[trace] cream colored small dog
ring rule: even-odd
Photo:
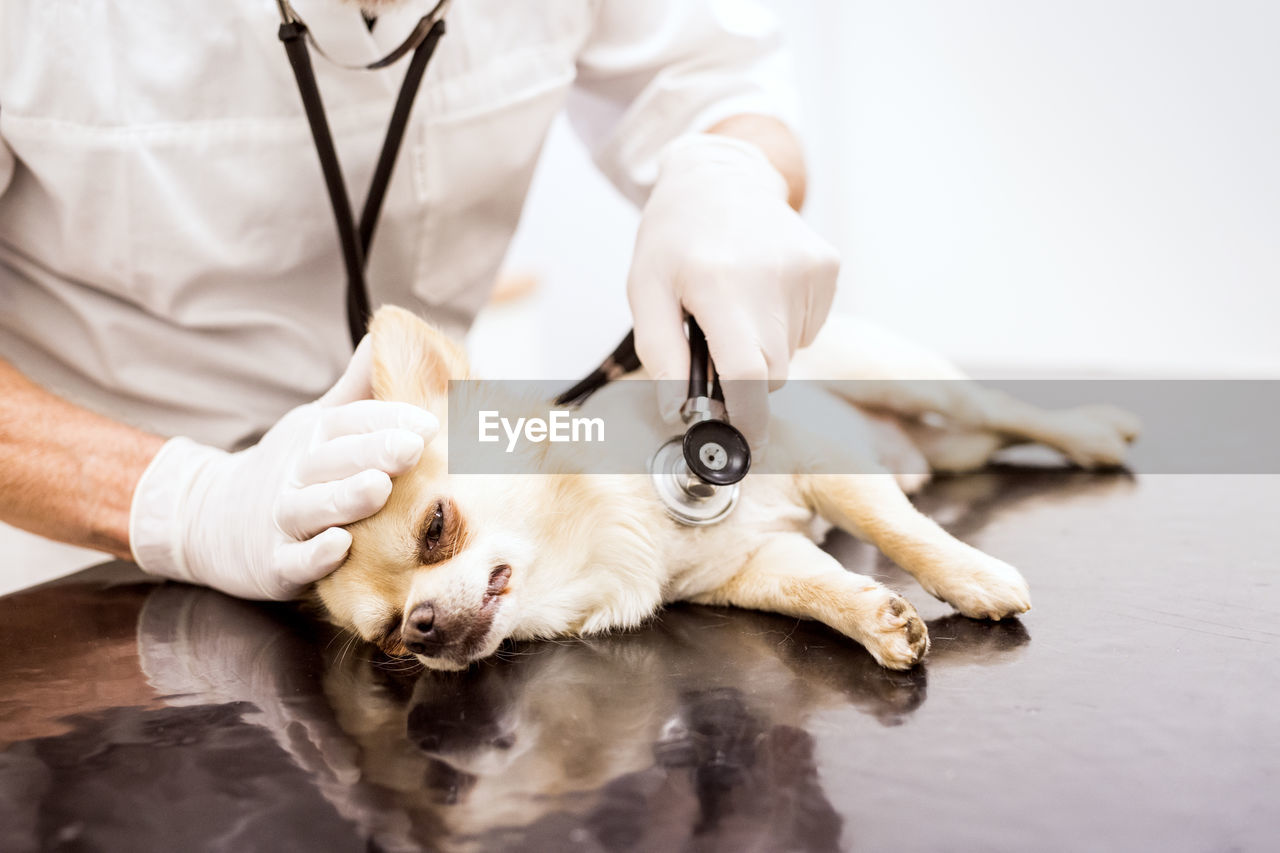
[[[785,416],[796,407],[775,404],[768,451],[770,467],[790,474],[748,474],[737,507],[726,520],[708,527],[685,527],[667,517],[647,476],[582,474],[582,448],[560,444],[536,444],[524,462],[544,476],[448,475],[447,380],[468,378],[466,358],[446,337],[404,310],[384,307],[373,319],[374,393],[378,398],[410,402],[432,410],[443,426],[415,469],[398,478],[386,507],[350,528],[354,541],[347,563],[315,586],[319,600],[332,620],[393,655],[413,655],[431,669],[460,669],[495,652],[503,641],[593,634],[638,626],[668,602],[681,601],[759,609],[823,622],[862,644],[885,668],[906,669],[920,661],[930,646],[925,626],[909,601],[870,578],[849,572],[817,545],[833,525],[871,543],[914,576],[924,589],[971,618],[998,619],[1024,612],[1031,606],[1026,582],[1014,567],[958,541],[914,508],[905,494],[925,484],[929,471],[962,472],[982,467],[997,450],[1012,444],[1039,441],[1086,467],[1119,465],[1139,426],[1129,413],[1104,405],[1048,412],[965,380],[958,370],[939,358],[871,327],[834,317],[811,348],[797,354],[790,376],[831,382],[805,383],[806,393],[823,395],[824,416],[794,423]],[[672,435],[651,403],[642,407],[615,382],[590,397],[581,414],[624,420],[654,449]],[[517,414],[545,414],[545,403],[510,397],[503,383],[472,382],[465,385],[469,405]]]

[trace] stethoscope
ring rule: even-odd
[[[305,23],[288,0],[277,0],[282,22],[278,32],[293,70],[329,195],[342,251],[347,283],[346,303],[348,326],[353,346],[364,336],[371,314],[365,269],[377,223],[412,106],[429,61],[443,33],[450,0],[439,0],[397,47],[376,62],[352,66],[333,60],[312,38]],[[716,523],[730,514],[739,499],[740,483],[751,466],[750,448],[742,434],[728,422],[722,389],[703,333],[694,317],[687,320],[691,356],[687,399],[680,412],[687,431],[661,445],[649,461],[649,476],[669,516],[682,524],[698,526]],[[333,64],[353,70],[385,69],[412,51],[358,223],[353,212],[311,62],[308,43]],[[629,332],[612,354],[588,376],[555,399],[556,405],[578,405],[610,380],[641,366],[634,347],[634,334]]]
[[[744,436],[729,423],[719,376],[710,357],[706,338],[696,320],[690,315],[686,320],[691,355],[687,397],[679,412],[687,431],[661,445],[649,460],[648,469],[654,487],[668,515],[682,524],[693,526],[711,525],[726,518],[737,504],[742,479],[747,475],[751,464],[750,448]],[[609,381],[641,367],[634,345],[634,332],[630,332],[597,369],[555,399],[557,405],[579,405]]]
[[[650,477],[669,516],[682,523],[695,526],[708,525],[722,520],[733,510],[739,497],[740,483],[750,469],[751,453],[745,437],[729,423],[719,376],[710,358],[706,338],[696,320],[691,315],[687,321],[691,355],[690,373],[687,397],[679,412],[687,428],[682,437],[673,438],[659,447],[649,463]]]
[[[278,31],[294,73],[328,191],[341,245],[347,282],[347,320],[353,347],[364,337],[371,314],[365,271],[376,226],[415,97],[429,61],[445,29],[444,18],[451,0],[440,0],[415,26],[406,39],[380,60],[364,65],[348,65],[332,59],[312,38],[305,23],[288,0],[277,0],[282,22]],[[352,70],[374,70],[388,67],[412,51],[412,58],[402,82],[357,227],[308,51],[308,43],[333,64]]]

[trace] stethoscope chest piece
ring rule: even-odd
[[[668,515],[679,523],[694,526],[709,525],[721,521],[731,513],[740,497],[740,482],[748,473],[751,463],[750,448],[742,433],[728,423],[723,394],[714,366],[711,362],[705,337],[696,321],[691,316],[688,320],[690,348],[690,376],[688,397],[681,409],[681,416],[687,427],[685,434],[665,442],[650,459],[649,471],[655,490]]]
[[[728,485],[713,485],[694,472],[686,460],[685,446],[688,440],[688,432],[685,437],[675,437],[663,444],[651,458],[649,468],[651,480],[668,515],[679,523],[692,526],[710,525],[719,522],[731,513],[739,499],[740,487],[738,481]],[[716,451],[712,449],[706,452],[712,456]]]
[[[682,454],[689,469],[703,482],[715,486],[725,486],[734,485],[744,478],[750,466],[751,459],[749,446],[740,432],[722,420],[710,419],[693,424],[686,432],[682,440]]]

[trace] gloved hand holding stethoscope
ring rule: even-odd
[[[703,134],[679,139],[665,150],[657,180],[642,216],[627,288],[634,319],[636,353],[653,378],[658,381],[661,411],[668,423],[676,423],[685,400],[682,382],[690,373],[690,345],[684,337],[685,313],[695,318],[705,333],[710,354],[723,385],[728,418],[758,454],[767,444],[768,409],[767,394],[785,382],[791,356],[814,339],[832,306],[839,263],[835,250],[813,231],[787,203],[787,183],[761,151],[749,143],[717,134]]]

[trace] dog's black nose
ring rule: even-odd
[[[431,646],[439,645],[441,639],[435,627],[435,614],[433,605],[429,602],[425,602],[415,607],[409,614],[402,631],[402,635],[405,646],[412,652],[416,654],[425,654]]]

